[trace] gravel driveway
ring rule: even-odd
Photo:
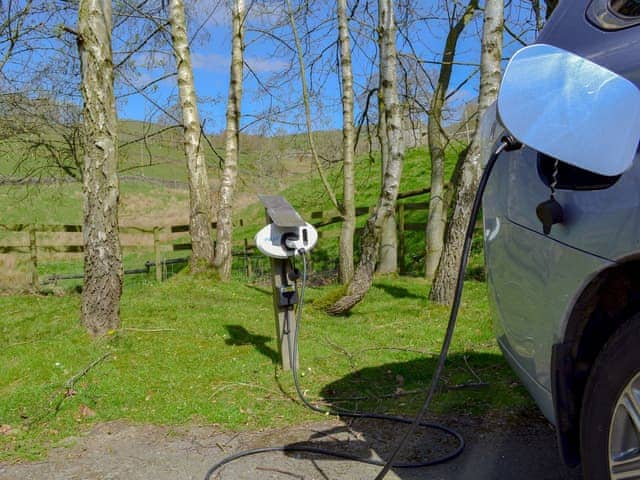
[[[53,448],[45,461],[12,465],[0,464],[0,478],[4,480],[86,480],[139,479],[168,480],[202,480],[210,466],[229,454],[249,448],[306,443],[374,457],[391,449],[402,432],[401,427],[360,420],[347,423],[337,420],[324,421],[284,429],[237,433],[223,432],[213,426],[183,427],[162,427],[114,422],[98,425],[81,437],[66,439],[66,446]],[[453,417],[432,419],[456,428],[465,438],[468,446],[460,457],[446,464],[424,469],[396,469],[385,478],[406,480],[429,479],[503,479],[580,480],[580,472],[567,470],[559,460],[552,427],[536,413],[529,412],[515,416],[495,417]],[[242,459],[223,468],[213,478],[238,480],[251,479],[325,479],[372,480],[380,468],[356,463],[313,456],[272,453]],[[434,455],[450,446],[450,441],[428,431],[420,434],[407,451],[406,461],[412,461],[422,455]]]

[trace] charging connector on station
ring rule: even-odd
[[[471,247],[474,229],[480,208],[482,197],[492,170],[500,154],[505,150],[520,148],[520,143],[506,136],[490,157],[480,179],[478,189],[475,196],[466,230],[453,303],[451,308],[447,329],[432,379],[422,406],[414,419],[374,413],[350,412],[340,409],[325,410],[312,404],[305,397],[298,382],[298,336],[303,304],[307,270],[306,259],[306,246],[297,247],[297,241],[304,241],[303,229],[308,225],[316,235],[312,243],[317,242],[317,232],[302,220],[295,210],[281,197],[260,197],[266,208],[268,225],[255,236],[258,248],[272,259],[274,298],[276,310],[279,344],[284,367],[292,368],[295,387],[302,402],[312,410],[326,414],[333,414],[354,418],[372,418],[392,421],[410,425],[386,462],[364,458],[341,452],[332,451],[306,446],[291,446],[260,448],[231,455],[210,468],[204,480],[209,480],[214,472],[226,464],[243,457],[274,451],[295,452],[306,452],[348,459],[364,463],[383,466],[374,480],[382,480],[391,468],[414,468],[434,465],[457,457],[464,448],[464,440],[457,432],[444,426],[425,423],[423,418],[428,410],[442,374],[456,324],[464,282],[464,276]],[[396,459],[418,427],[433,428],[452,436],[458,441],[458,447],[449,454],[442,457],[412,464],[396,463]],[[301,291],[298,299],[295,282],[289,283],[289,274],[294,272],[289,258],[297,255],[302,257],[304,270]],[[299,302],[296,314],[292,319],[293,305]],[[287,233],[296,235],[287,238]]]
[[[278,303],[280,307],[292,307],[298,303],[299,299],[297,289],[294,285],[284,285],[279,287],[278,288]]]

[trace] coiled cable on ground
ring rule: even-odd
[[[432,466],[452,460],[461,454],[465,445],[463,437],[456,431],[443,425],[423,422],[424,417],[428,410],[442,374],[455,329],[464,283],[464,277],[473,237],[474,228],[480,209],[482,197],[496,160],[503,151],[520,147],[512,137],[505,137],[489,159],[480,179],[467,227],[459,268],[454,298],[445,335],[435,371],[432,377],[425,399],[419,412],[413,419],[397,416],[376,413],[354,412],[338,408],[328,409],[321,408],[311,403],[305,396],[299,384],[298,365],[298,344],[307,278],[307,265],[306,252],[302,250],[298,251],[303,260],[303,272],[298,307],[296,312],[297,324],[293,340],[288,336],[290,361],[295,388],[301,402],[310,409],[319,413],[351,418],[383,420],[410,425],[387,461],[381,461],[315,447],[297,445],[268,447],[242,451],[225,458],[211,467],[205,475],[205,480],[210,480],[212,475],[223,466],[241,458],[272,452],[302,452],[344,459],[383,467],[374,480],[382,480],[391,468],[419,468]],[[414,463],[396,463],[396,459],[419,427],[434,429],[454,437],[458,442],[458,447],[446,455],[432,459]],[[287,315],[285,329],[289,331],[289,315]]]

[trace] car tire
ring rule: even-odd
[[[599,353],[586,385],[582,406],[580,424],[580,449],[584,476],[584,480],[597,480],[621,478],[611,474],[630,467],[638,471],[638,475],[629,478],[640,478],[640,315],[635,315],[618,328]]]

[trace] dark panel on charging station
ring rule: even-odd
[[[292,227],[305,226],[306,222],[302,219],[295,209],[289,204],[285,198],[281,196],[265,195],[257,195],[267,210],[268,215],[274,224],[280,227]]]

